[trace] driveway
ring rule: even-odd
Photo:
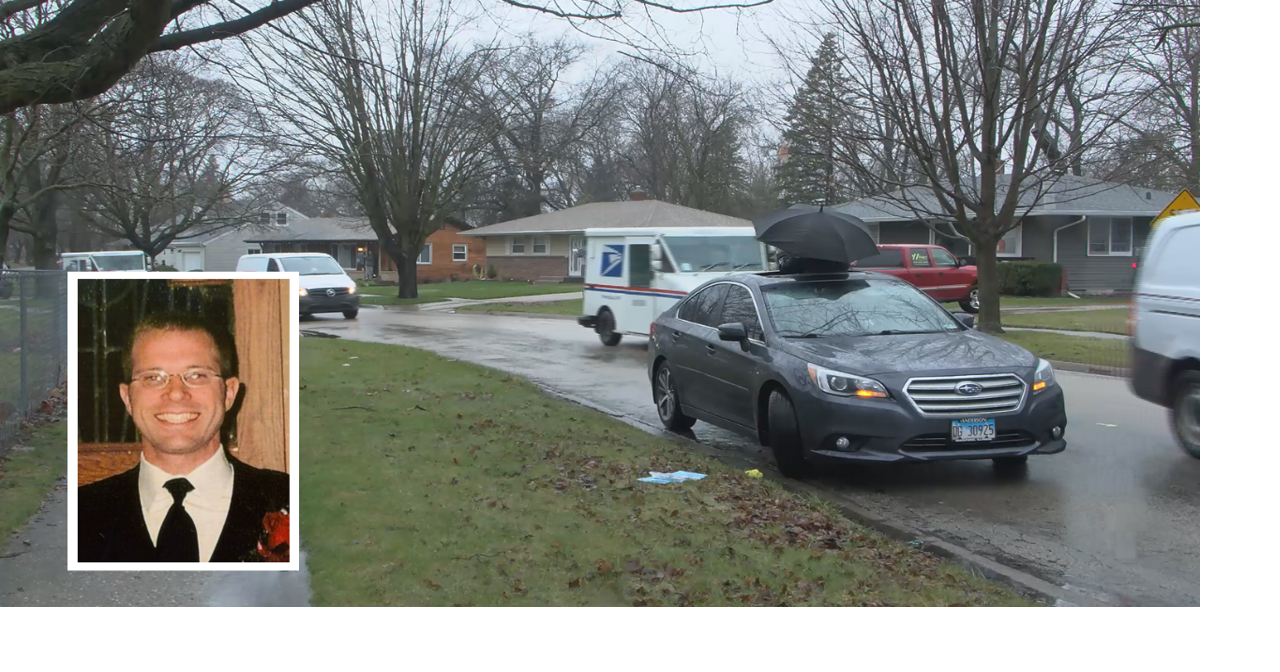
[[[1059,371],[1059,380],[1066,393],[1069,417],[1068,450],[1060,455],[1033,457],[1025,474],[998,477],[988,461],[847,468],[813,480],[832,498],[841,498],[1092,598],[1116,605],[1199,606],[1199,463],[1182,454],[1170,435],[1163,410],[1134,398],[1122,379]],[[364,310],[356,321],[320,317],[303,323],[301,328],[358,340],[409,345],[528,377],[552,389],[583,397],[634,420],[658,426],[644,367],[646,347],[640,338],[624,338],[620,347],[603,347],[590,331],[564,320],[458,314],[436,311]],[[699,423],[693,431],[700,442],[733,450],[765,466],[772,459],[752,442]]]

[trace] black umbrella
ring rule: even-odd
[[[775,211],[762,216],[753,221],[758,240],[775,247],[792,257],[816,259],[848,264],[878,254],[878,249],[864,222],[857,217],[816,207],[795,207]]]

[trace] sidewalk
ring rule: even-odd
[[[305,552],[301,555],[301,570],[297,572],[169,572],[67,571],[67,486],[64,478],[33,519],[0,549],[0,607],[33,606],[309,606],[310,591]]]

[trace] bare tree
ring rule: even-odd
[[[1069,83],[1089,60],[1108,47],[1119,34],[1119,25],[1099,0],[821,0],[829,21],[849,42],[850,75],[863,118],[883,119],[884,127],[864,123],[856,132],[871,147],[888,140],[905,151],[909,173],[897,176],[870,160],[852,166],[880,184],[885,196],[946,236],[963,236],[974,245],[979,266],[980,329],[1001,333],[996,251],[1001,237],[1019,225],[1026,210],[1040,201],[1075,155],[1085,152],[1106,128],[1092,128],[1093,136],[1079,139],[1073,146],[1054,148],[1055,158],[1049,158],[1050,143],[1044,143],[1045,110],[1057,110]]]
[[[61,103],[86,99],[106,92],[148,54],[170,51],[239,35],[308,6],[317,0],[260,0],[256,3],[242,3],[236,0],[6,0],[0,4],[0,25],[9,30],[0,43],[0,114],[37,103]]]
[[[127,241],[153,258],[175,241],[249,224],[267,197],[259,182],[288,165],[285,156],[264,139],[266,133],[254,110],[229,83],[199,76],[189,58],[152,56],[123,81],[108,97],[117,98],[110,113],[90,130],[77,164],[80,180],[87,185],[83,193],[82,221],[102,233]]]
[[[491,107],[492,97],[481,94],[482,76],[499,55],[491,48],[460,48],[458,35],[467,22],[449,0],[434,5],[426,0],[409,0],[392,8],[366,8],[354,0],[326,0],[310,11],[299,14],[288,26],[296,50],[286,53],[275,45],[254,45],[252,55],[258,67],[241,74],[270,92],[269,112],[283,121],[297,146],[332,163],[357,190],[358,197],[384,251],[397,264],[400,298],[417,297],[416,261],[428,235],[461,209],[468,189],[492,170],[491,147],[503,128],[496,121],[504,111]]]
[[[537,215],[546,208],[560,209],[574,205],[573,193],[561,181],[580,150],[585,139],[616,113],[619,88],[612,83],[613,71],[608,68],[597,69],[586,81],[571,85],[563,81],[569,69],[580,62],[586,50],[585,46],[560,39],[540,44],[531,34],[525,41],[500,58],[487,70],[485,90],[496,99],[490,105],[506,111],[498,120],[503,132],[493,143],[498,167],[486,206],[500,213],[499,221]]]

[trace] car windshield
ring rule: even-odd
[[[146,270],[145,257],[141,254],[135,255],[94,255],[93,260],[101,271],[115,271]]]
[[[279,259],[284,272],[298,272],[301,276],[316,275],[341,275],[345,273],[333,258],[325,256],[316,256],[314,257],[283,257]]]
[[[757,271],[764,270],[764,256],[760,242],[749,236],[664,236],[664,240],[673,257],[675,267],[681,272],[720,271]]]
[[[780,337],[809,338],[951,332],[963,329],[951,315],[914,287],[895,281],[849,280],[803,281],[767,286],[763,290],[764,301],[770,318]]]

